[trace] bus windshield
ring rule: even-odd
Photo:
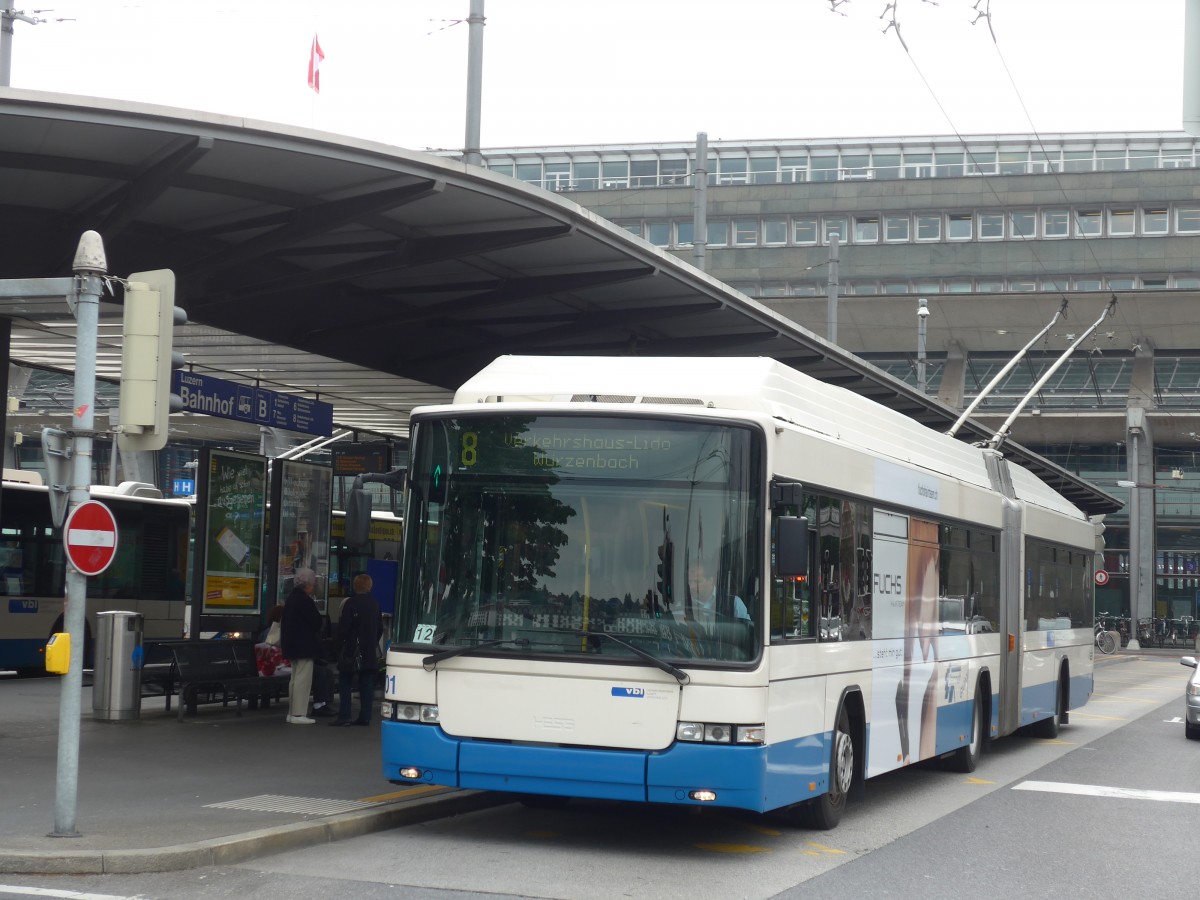
[[[475,646],[489,654],[593,656],[601,660],[646,658],[733,663],[755,660],[762,642],[762,438],[752,427],[715,420],[566,415],[461,415],[414,418],[404,563],[395,641],[434,645],[437,650]]]

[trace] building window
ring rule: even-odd
[[[998,293],[1005,291],[1005,282],[1002,280],[986,280],[980,279],[977,284],[977,291],[980,293]]]
[[[936,241],[941,239],[941,217],[937,215],[918,215],[916,218],[916,239],[919,241]]]
[[[652,244],[659,247],[665,247],[669,245],[670,231],[670,223],[666,222],[651,222],[646,224],[646,236],[648,241]]]
[[[1047,210],[1042,213],[1043,236],[1048,238],[1055,237],[1065,237],[1069,235],[1070,212],[1066,210]]]
[[[852,293],[855,295],[875,295],[879,292],[876,284],[869,282],[860,282],[852,285]]]
[[[979,237],[982,239],[1002,239],[1004,236],[1004,215],[1001,213],[980,213],[978,218],[979,220]]]
[[[1166,208],[1150,208],[1141,210],[1142,220],[1142,234],[1166,234],[1168,230],[1168,212]]]
[[[854,222],[854,239],[856,243],[874,243],[879,241],[879,220],[877,216],[868,216],[866,217],[855,217]]]
[[[1076,235],[1083,237],[1093,237],[1101,235],[1101,211],[1097,209],[1082,209],[1075,212],[1076,225]]]
[[[757,219],[739,219],[734,221],[734,242],[736,246],[752,246],[757,244],[759,240],[759,224]]]
[[[694,222],[688,221],[676,223],[676,246],[689,246],[693,245],[694,239]]]
[[[1191,149],[1181,150],[1171,150],[1163,149],[1161,155],[1161,164],[1163,168],[1172,168],[1191,167],[1193,154]]]
[[[788,235],[788,223],[786,219],[767,219],[763,221],[763,240],[764,244],[773,245],[783,245],[787,243]]]
[[[1129,153],[1128,166],[1129,170],[1145,170],[1158,168],[1158,151],[1146,149],[1138,150],[1130,149]]]
[[[999,175],[1017,175],[1026,173],[1029,154],[1025,151],[1004,151],[999,154]]]
[[[900,154],[873,154],[873,170],[877,180],[896,180],[900,178],[901,169],[900,162]]]
[[[514,177],[514,165],[511,163],[495,163],[488,161],[487,166],[488,170],[496,174],[505,175],[509,177]]]
[[[574,167],[574,185],[577,190],[596,190],[599,186],[599,162],[575,162]]]
[[[602,186],[606,189],[618,189],[629,188],[629,161],[607,161],[602,163]]]
[[[1167,288],[1168,279],[1164,276],[1143,276],[1141,280],[1141,288],[1148,290],[1159,290]]]
[[[768,184],[777,182],[777,163],[774,157],[768,158],[754,158],[750,160],[751,183],[758,184]]]
[[[571,165],[568,161],[559,163],[546,163],[545,168],[545,186],[548,191],[565,191],[571,189]]]
[[[838,235],[840,243],[846,243],[847,239],[847,220],[843,217],[827,217],[823,219],[825,243],[830,243],[832,234]]]
[[[1065,291],[1069,289],[1069,281],[1065,279],[1046,278],[1041,281],[1042,291]]]
[[[1035,279],[1015,279],[1010,281],[1009,289],[1013,292],[1033,292],[1037,290],[1037,283]]]
[[[761,286],[761,296],[773,298],[784,297],[789,296],[786,284],[772,283],[766,283]]]
[[[913,292],[921,295],[932,294],[938,294],[942,292],[941,283],[938,281],[916,281],[913,286]]]
[[[936,156],[937,163],[935,172],[938,177],[953,177],[962,175],[964,154],[960,152],[938,152]]]
[[[1120,171],[1126,169],[1125,158],[1125,153],[1124,149],[1117,150],[1111,149],[1109,150],[1099,150],[1096,154],[1096,169],[1102,171]]]
[[[1182,206],[1176,208],[1176,231],[1180,233],[1193,233],[1200,232],[1200,207]]]
[[[1015,239],[1026,239],[1035,237],[1036,227],[1036,213],[1029,211],[1015,211],[1009,213],[1009,220],[1010,236]]]
[[[796,156],[794,157],[783,157],[780,161],[781,176],[783,183],[804,182],[807,178],[807,156]]]
[[[836,156],[811,156],[810,161],[810,181],[819,182],[837,180],[838,160]]]
[[[1127,235],[1135,234],[1135,217],[1133,209],[1110,209],[1108,225],[1110,236]]]
[[[1175,287],[1179,289],[1200,289],[1200,277],[1194,276],[1175,276],[1174,281]]]
[[[1123,278],[1108,278],[1108,288],[1112,290],[1132,290],[1135,286],[1135,278],[1121,277]]]
[[[904,153],[904,178],[926,178],[933,177],[934,173],[932,153]]]
[[[642,236],[642,226],[640,222],[636,222],[634,223],[624,223],[620,225],[622,227],[633,235],[640,237]]]
[[[948,279],[945,283],[947,293],[972,293],[972,281],[969,279]]]
[[[909,294],[909,285],[905,282],[884,282],[881,287],[882,294]]]
[[[747,183],[747,160],[744,156],[736,158],[723,158],[719,159],[720,171],[718,183],[722,185],[743,184]]]
[[[792,293],[796,296],[816,296],[822,293],[814,283],[800,283],[792,286]]]
[[[910,220],[908,216],[884,216],[884,236],[886,241],[891,241],[896,242],[909,240],[910,232]]]
[[[688,162],[686,158],[661,159],[660,166],[660,183],[665,186],[685,186],[690,175]]]
[[[658,160],[635,160],[630,163],[631,183],[634,188],[648,187],[654,187],[658,185]]]
[[[993,175],[997,173],[997,155],[995,151],[988,152],[984,151],[972,151],[970,157],[966,171],[968,175]]]
[[[816,244],[818,240],[818,231],[816,218],[797,218],[793,220],[793,242],[797,244]]]
[[[947,239],[952,241],[961,240],[970,240],[972,236],[973,224],[973,217],[969,214],[950,214],[947,218]]]
[[[726,221],[711,221],[706,223],[707,237],[707,246],[724,246],[728,244],[729,236],[729,223]]]
[[[516,175],[517,179],[530,184],[541,185],[542,181],[542,166],[540,162],[535,163],[525,163],[516,165]]]
[[[1094,167],[1093,156],[1093,152],[1090,150],[1083,151],[1079,150],[1068,150],[1063,152],[1063,158],[1062,171],[1067,172],[1084,172],[1093,171]]]
[[[1084,278],[1077,278],[1074,281],[1076,291],[1099,291],[1101,288],[1101,281],[1098,279]]]

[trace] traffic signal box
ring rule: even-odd
[[[183,357],[173,351],[174,325],[187,323],[186,312],[174,305],[175,277],[171,270],[162,269],[131,274],[125,286],[122,364],[120,390],[118,443],[124,451],[145,451],[161,449],[166,443],[170,412],[183,408],[181,398],[171,392],[172,371],[183,366]]]

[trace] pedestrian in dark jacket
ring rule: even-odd
[[[357,725],[366,726],[370,724],[377,662],[377,651],[382,625],[381,611],[378,603],[371,593],[373,581],[369,575],[359,574],[352,581],[353,594],[344,602],[338,623],[337,640],[339,648],[339,709],[337,717],[329,724],[337,726]],[[352,693],[356,684],[360,697],[360,710],[357,718],[351,723]]]
[[[302,568],[295,571],[295,587],[285,600],[281,628],[281,648],[283,655],[293,664],[289,688],[289,713],[286,720],[290,724],[315,725],[315,720],[307,715],[313,675],[314,659],[319,656],[322,618],[313,596],[316,586],[316,575],[312,569]]]

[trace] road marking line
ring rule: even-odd
[[[738,844],[714,843],[703,843],[694,845],[699,849],[722,853],[758,853],[769,852],[767,848],[750,845]]]
[[[1142,790],[1105,786],[1035,781],[1027,781],[1014,786],[1013,790],[1021,790],[1125,799],[1134,799],[1195,804],[1200,804],[1200,793],[1195,793],[1153,790]]]
[[[973,777],[968,777],[964,782],[968,784],[979,785],[987,785],[994,784],[994,782],[986,780]]]
[[[13,894],[25,896],[31,896],[61,898],[65,900],[136,900],[133,897],[72,891],[63,889],[55,889],[32,887],[25,887],[0,884],[0,894]]]
[[[379,803],[402,798],[415,796],[438,791],[446,789],[444,787],[436,785],[421,785],[398,791],[373,796],[364,798],[360,798],[360,802],[369,803]]]
[[[845,855],[845,851],[812,841],[805,841],[809,846],[814,847],[823,852],[828,854],[839,855]]]
[[[1073,710],[1071,713],[1072,718],[1086,718],[1109,721],[1126,721],[1128,717],[1118,716],[1108,716],[1085,712],[1081,710]]]

